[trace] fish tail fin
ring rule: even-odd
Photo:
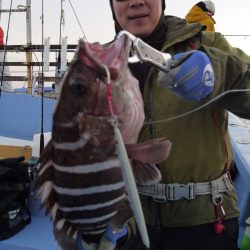
[[[63,229],[61,230],[54,229],[54,235],[57,242],[59,246],[62,250],[76,250],[77,248],[77,243],[76,238],[75,238],[70,234],[69,234],[64,230]]]

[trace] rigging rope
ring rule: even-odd
[[[79,25],[81,30],[82,30],[84,40],[87,41],[87,38],[84,32],[81,24],[78,18],[73,6],[71,2],[71,0],[69,0],[69,2],[73,11]]]
[[[4,55],[2,67],[1,78],[0,91],[0,95],[1,97],[1,92],[3,84],[3,80],[4,70],[6,58],[7,48],[8,41],[9,29],[10,23],[10,19],[12,12],[12,3],[13,1],[11,0],[9,11],[9,15],[8,24],[7,28],[6,39],[4,47]]]

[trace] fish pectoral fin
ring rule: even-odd
[[[170,152],[171,146],[172,145],[170,141],[163,138],[153,139],[145,142],[133,144],[126,144],[126,148],[128,156],[131,160],[132,164],[133,173],[137,184],[142,185],[152,185],[158,183],[162,178],[161,174],[159,170],[155,164],[159,164],[167,158]]]
[[[139,185],[152,185],[160,182],[162,177],[161,174],[160,170],[158,168],[155,164],[145,163],[139,161],[133,160],[132,163],[133,172],[135,179],[136,183]]]
[[[145,142],[133,144],[126,144],[126,148],[129,158],[135,160],[139,161],[143,163],[157,164],[160,163],[165,160],[168,156],[170,152],[171,146],[172,145],[170,141],[163,138],[158,138],[160,139],[155,139],[149,140]]]

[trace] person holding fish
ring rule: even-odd
[[[250,118],[250,57],[239,49],[233,48],[221,34],[214,32],[203,32],[204,28],[200,23],[187,24],[185,20],[171,16],[164,16],[165,0],[109,0],[114,21],[116,34],[124,30],[129,32],[157,50],[172,54],[172,69],[166,73],[149,64],[139,62],[128,65],[132,73],[138,79],[144,102],[145,114],[145,121],[139,137],[139,143],[154,138],[168,138],[172,143],[172,147],[169,157],[158,165],[162,178],[160,183],[153,185],[137,185],[140,195],[149,234],[151,250],[212,250],[238,250],[237,241],[239,228],[238,221],[239,212],[235,190],[229,174],[229,170],[233,164],[233,157],[228,130],[228,110],[244,118]],[[118,249],[127,249],[140,250],[147,249],[142,243],[139,233],[128,239],[124,246]]]
[[[250,57],[238,49],[232,48],[223,36],[215,32],[204,32],[204,26],[198,23],[188,24],[185,20],[171,16],[164,16],[165,0],[109,0],[115,24],[116,38],[104,47],[98,43],[90,43],[80,40],[78,48],[67,72],[62,80],[60,93],[53,117],[52,137],[41,155],[36,176],[36,191],[53,222],[54,234],[57,244],[64,250],[102,250],[125,249],[142,250],[146,249],[157,250],[236,250],[239,226],[238,221],[239,213],[236,194],[229,172],[233,162],[233,157],[228,130],[228,110],[245,118],[249,118],[250,110]],[[138,229],[135,234],[134,219]],[[131,163],[133,174],[129,172]]]

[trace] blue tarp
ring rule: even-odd
[[[27,94],[23,94],[9,93],[2,92],[0,98],[0,136],[8,137],[26,140],[32,140],[34,134],[39,134],[41,131],[41,110],[42,102],[40,96],[32,96]],[[55,106],[56,100],[47,98],[44,98],[44,105],[43,132],[50,132],[52,128],[52,117]]]

